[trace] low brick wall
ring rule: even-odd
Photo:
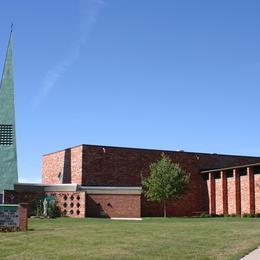
[[[111,218],[115,217],[120,218],[141,218],[141,195],[129,195],[121,194],[123,195],[118,194],[114,195],[110,194],[87,194],[87,204],[86,217],[107,217]]]
[[[35,202],[38,197],[43,195],[44,193],[24,191],[5,190],[4,193],[4,204],[20,204],[27,203],[28,215],[29,216],[34,215],[34,211],[36,207],[36,203]]]
[[[85,192],[41,192],[43,193],[35,192],[5,190],[4,195],[4,203],[9,204],[28,203],[28,216],[34,215],[36,206],[35,202],[38,197],[45,195],[52,195],[56,197],[56,204],[58,207],[62,216],[74,217],[83,218],[85,217],[85,205],[86,197]]]

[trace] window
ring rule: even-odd
[[[252,169],[254,170],[254,174],[260,174],[260,166],[256,166]]]
[[[13,144],[13,126],[11,125],[0,125],[0,145],[4,146],[8,146]]]
[[[225,172],[227,173],[226,174],[227,178],[229,178],[233,177],[233,170],[229,170]]]
[[[240,168],[239,171],[239,175],[242,176],[246,176],[247,174],[247,169],[245,168]]]
[[[205,173],[204,175],[203,173],[203,179],[205,180],[209,180],[209,173]]]
[[[221,176],[220,172],[216,172],[218,173],[214,173],[214,179],[220,179],[221,177]]]
[[[63,173],[61,172],[59,172],[58,177],[59,181],[62,181],[63,179]]]

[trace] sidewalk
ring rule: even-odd
[[[251,252],[247,255],[240,259],[241,260],[260,260],[260,247],[256,249]]]

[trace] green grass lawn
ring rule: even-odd
[[[56,219],[29,219],[29,232],[4,233],[0,233],[0,259],[7,259],[114,259],[237,259],[256,247],[260,245],[260,219],[238,218],[146,218],[142,221],[125,221],[102,219],[79,219],[60,218]]]

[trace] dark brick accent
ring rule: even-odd
[[[38,193],[32,192],[26,191],[28,192],[23,192],[11,190],[5,190],[4,193],[4,203],[7,204],[26,204],[27,206],[28,212],[28,216],[30,216],[34,214],[34,209],[35,211],[36,205],[35,200],[40,196],[44,194],[42,193]]]

